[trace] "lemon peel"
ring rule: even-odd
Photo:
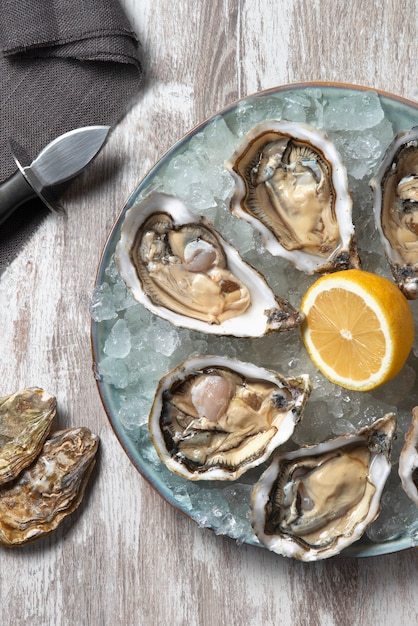
[[[306,317],[301,327],[302,338],[311,359],[318,369],[331,381],[345,388],[361,391],[367,391],[375,388],[386,382],[398,374],[404,365],[414,342],[414,321],[410,306],[404,295],[389,279],[363,270],[352,269],[322,276],[308,289],[302,300],[300,309]]]

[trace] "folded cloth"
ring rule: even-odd
[[[141,77],[140,45],[118,0],[0,0],[0,184],[15,172],[16,165],[10,150],[9,139],[13,138],[32,159],[54,138],[71,129],[94,124],[115,125],[126,112],[139,88]],[[35,200],[20,208],[0,228],[0,272],[8,264],[21,243],[43,218],[44,209],[41,203]]]

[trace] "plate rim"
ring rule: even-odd
[[[144,185],[160,163],[166,159],[192,136],[204,129],[214,118],[228,113],[238,106],[242,102],[248,99],[253,99],[279,93],[307,89],[323,88],[347,91],[374,92],[380,97],[413,109],[418,112],[418,102],[388,91],[368,86],[342,82],[324,81],[308,81],[283,84],[249,93],[234,100],[205,118],[179,137],[149,168],[133,190],[129,194],[110,228],[100,253],[94,283],[94,289],[98,286],[105,257],[113,236],[126,211],[131,200],[138,192],[138,188]],[[180,504],[171,494],[170,490],[163,484],[163,489],[152,476],[153,471],[145,471],[136,458],[132,450],[133,442],[126,433],[120,433],[111,417],[107,401],[106,390],[108,385],[101,380],[97,372],[96,349],[96,334],[95,329],[99,324],[90,316],[90,345],[93,374],[103,409],[114,433],[119,443],[129,460],[143,479],[170,505],[198,526],[198,523]],[[355,558],[376,557],[412,549],[416,546],[411,536],[409,541],[404,537],[378,543],[371,542],[364,544],[359,540],[332,558]],[[266,548],[259,542],[249,541],[245,539],[241,542],[248,546]],[[235,541],[233,537],[222,533],[222,537]],[[216,531],[210,526],[204,526],[206,530]]]

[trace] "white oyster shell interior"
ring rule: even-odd
[[[210,222],[193,214],[179,198],[154,191],[142,201],[127,211],[115,255],[120,274],[136,299],[152,312],[176,325],[211,334],[230,335],[239,337],[260,336],[275,330],[287,330],[299,325],[303,316],[291,306],[289,302],[276,296],[259,273],[242,259],[237,250],[225,241],[213,228]]]
[[[376,227],[379,233],[384,251],[390,265],[394,279],[405,295],[410,299],[418,298],[418,126],[399,134],[394,139],[388,148],[376,173],[369,183],[374,193],[374,212]]]
[[[261,543],[276,553],[306,561],[324,559],[339,553],[342,549],[358,540],[379,512],[382,492],[391,467],[390,458],[391,446],[396,427],[396,416],[391,413],[355,434],[346,435],[288,453],[277,452],[272,462],[254,487],[252,502],[252,519],[254,530]]]
[[[412,411],[412,420],[410,428],[405,436],[405,444],[400,454],[399,461],[398,471],[404,491],[414,503],[418,506],[418,407],[414,407]]]
[[[346,169],[333,143],[325,133],[304,124],[286,121],[270,120],[256,125],[245,137],[241,145],[224,165],[235,180],[235,191],[231,201],[231,212],[248,222],[261,233],[265,247],[274,255],[286,258],[300,269],[308,273],[329,271],[359,266],[359,260],[354,242],[354,227],[352,221],[352,200],[348,188],[348,181]]]
[[[149,419],[149,429],[153,443],[161,459],[171,471],[191,480],[234,480],[248,470],[259,465],[270,456],[274,449],[289,439],[301,417],[302,411],[311,389],[309,378],[305,375],[295,378],[286,378],[257,366],[218,356],[199,356],[188,360],[164,376],[158,387]]]

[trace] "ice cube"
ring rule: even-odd
[[[192,184],[197,183],[201,180],[201,167],[193,153],[187,150],[183,153],[175,156],[166,165],[165,176],[164,191],[182,198],[187,198],[189,188]]]
[[[270,119],[282,119],[283,115],[283,97],[280,95],[273,95],[264,99],[243,100],[237,104],[234,119],[228,118],[228,124],[230,125],[232,132],[242,138],[253,126],[260,122]]]
[[[126,321],[123,319],[118,319],[115,323],[110,332],[110,333],[105,342],[103,350],[106,355],[115,358],[122,359],[128,355],[131,349],[131,336]]]
[[[137,344],[146,333],[148,327],[151,322],[152,315],[146,308],[139,304],[136,304],[125,311],[124,317],[132,337],[132,343]]]
[[[377,168],[379,162],[382,154],[386,149],[393,137],[393,132],[392,125],[388,120],[384,119],[370,129],[364,129],[359,131],[341,132],[341,131],[329,133],[343,159],[350,176],[357,180],[366,179],[368,183]]]
[[[121,405],[117,414],[118,417],[123,425],[127,430],[136,432],[141,425],[146,424],[148,420],[148,416],[151,406],[149,399],[138,394],[126,396],[122,396]]]
[[[130,373],[126,364],[123,359],[114,358],[109,356],[106,356],[100,360],[98,366],[98,372],[103,381],[117,388],[122,389],[126,388],[128,386],[130,379]]]
[[[167,323],[168,324],[160,324],[158,327],[158,332],[155,333],[154,338],[154,346],[155,350],[165,356],[170,356],[175,350],[179,346],[180,340],[176,328]]]
[[[113,294],[111,287],[107,282],[103,282],[102,284],[97,286],[93,291],[92,300],[90,307],[90,315],[94,321],[99,322],[116,318],[117,314],[115,308]]]
[[[237,142],[235,135],[230,130],[223,117],[217,116],[209,123],[204,128],[204,129],[193,137],[191,141],[190,146],[197,155],[206,165],[211,164],[215,166],[223,162],[234,152]]]
[[[376,520],[367,530],[367,535],[369,539],[375,542],[382,542],[388,540],[394,539],[400,535],[411,534],[417,531],[417,507],[408,497],[403,490],[395,474],[393,474],[387,482],[385,488],[382,498],[382,506],[380,514]]]
[[[217,204],[211,189],[202,185],[202,181],[190,184],[187,189],[185,196],[185,201],[192,211],[198,214],[201,211],[205,211],[213,208],[217,206]]]
[[[331,102],[324,110],[324,126],[329,130],[344,130],[349,131],[364,130],[375,126],[384,119],[384,112],[381,106],[379,97],[376,92],[370,91],[350,94],[344,97],[340,98],[335,102]]]
[[[187,490],[184,486],[179,486],[174,489],[173,494],[175,499],[181,506],[187,510],[191,510],[192,506],[191,503],[191,499],[189,494]]]
[[[308,99],[299,97],[298,95],[285,98],[283,104],[283,119],[288,119],[297,122],[306,123],[307,119],[307,110],[310,106],[310,102]]]

